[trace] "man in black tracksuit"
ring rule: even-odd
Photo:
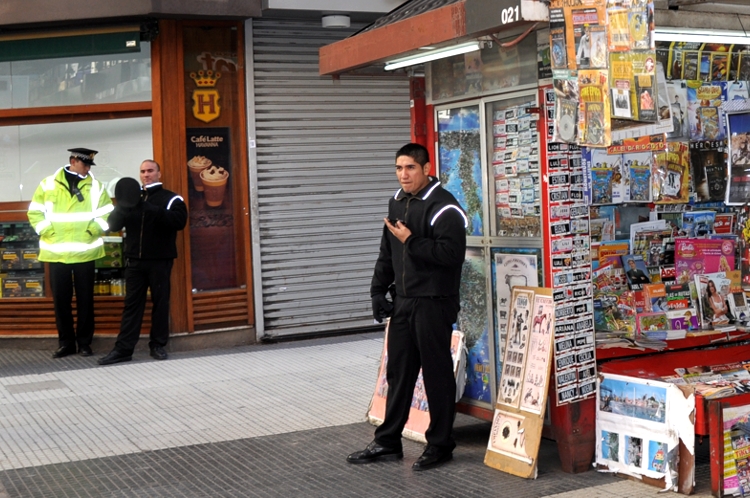
[[[465,257],[467,218],[455,198],[441,187],[438,180],[429,176],[430,167],[428,150],[419,144],[407,144],[396,154],[396,175],[402,187],[390,201],[371,287],[374,317],[378,321],[392,314],[389,327],[387,350],[388,357],[387,370],[388,391],[384,421],[375,431],[375,438],[365,450],[350,454],[347,459],[349,463],[368,463],[379,459],[403,457],[401,434],[408,417],[414,388],[420,368],[422,369],[430,416],[430,425],[426,432],[427,446],[423,454],[413,465],[413,470],[426,470],[437,466],[451,459],[455,443],[451,435],[455,412],[456,387],[450,348],[452,331],[459,309],[459,290],[462,266]],[[392,306],[385,298],[392,283],[396,294]]]
[[[139,338],[149,287],[153,304],[149,346],[151,356],[158,360],[167,359],[165,348],[169,335],[170,276],[174,260],[177,256],[176,233],[185,227],[188,215],[186,206],[182,197],[162,187],[160,167],[154,160],[146,160],[140,166],[140,177],[142,188],[141,200],[136,207],[129,209],[117,206],[108,219],[110,231],[126,230],[124,255],[126,259],[125,271],[126,293],[120,330],[114,349],[98,361],[101,366],[131,360],[134,349]]]

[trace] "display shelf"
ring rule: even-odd
[[[596,352],[596,357],[598,362],[615,359],[644,355],[659,354],[664,352],[686,350],[708,346],[739,342],[740,341],[750,339],[750,331],[738,331],[732,332],[717,332],[713,334],[704,335],[680,339],[666,340],[667,348],[660,350],[637,347],[597,347]]]

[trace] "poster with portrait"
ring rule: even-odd
[[[420,370],[414,389],[409,416],[402,434],[406,438],[421,442],[426,442],[425,433],[430,424],[429,406],[424,386],[422,371]],[[390,319],[386,323],[384,342],[375,390],[368,409],[368,421],[375,425],[380,425],[384,421],[388,389],[386,374],[388,358],[387,350]],[[464,334],[460,331],[454,329],[451,339],[451,352],[457,387],[456,400],[458,401],[462,396],[465,383],[465,366],[466,360]]]
[[[726,191],[726,198],[725,203],[729,205],[742,205],[750,199],[750,110],[727,113],[727,128],[729,156],[729,174]]]
[[[537,478],[537,461],[547,401],[551,365],[555,307],[552,288],[514,287],[511,296],[509,331],[506,345],[503,365],[509,369],[503,373],[495,408],[490,436],[485,456],[485,465],[525,478]]]

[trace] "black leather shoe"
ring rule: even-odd
[[[88,357],[93,355],[93,352],[90,346],[80,346],[78,350],[79,355],[84,357]]]
[[[370,463],[379,460],[395,460],[403,458],[403,452],[402,448],[390,448],[382,446],[373,441],[364,450],[357,452],[355,452],[347,456],[347,462],[354,464],[359,464]]]
[[[132,354],[127,354],[115,349],[110,352],[110,353],[103,357],[98,360],[98,365],[108,365],[132,360]]]
[[[450,461],[452,458],[452,450],[442,449],[438,447],[428,445],[424,452],[412,466],[412,470],[419,471],[428,470],[439,466],[446,462]]]
[[[53,358],[61,358],[66,356],[71,355],[76,353],[76,349],[75,346],[69,347],[71,346],[63,346],[56,350],[53,354]]]
[[[163,347],[158,346],[150,349],[150,356],[155,359],[158,360],[165,360],[169,357],[168,356],[167,352],[165,351]]]

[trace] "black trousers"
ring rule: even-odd
[[[452,429],[455,416],[456,385],[450,348],[453,322],[455,323],[460,306],[458,296],[439,298],[404,298],[397,296],[394,305],[394,312],[390,322],[387,349],[387,371],[388,391],[384,421],[375,431],[375,441],[383,446],[401,447],[401,433],[408,419],[414,388],[421,367],[429,406],[430,424],[426,432],[427,444],[451,451],[456,447],[452,437]]]
[[[149,260],[128,258],[125,270],[126,294],[120,330],[114,348],[124,353],[132,354],[139,339],[147,298],[148,289],[151,288],[151,299],[153,303],[149,346],[150,348],[166,346],[169,336],[169,321],[170,277],[173,264],[173,259],[165,259]]]
[[[53,297],[54,307],[60,347],[75,347],[90,346],[94,332],[94,299],[95,261],[71,264],[59,263],[49,263],[50,281]],[[77,314],[75,330],[72,312],[72,300],[75,288]]]

